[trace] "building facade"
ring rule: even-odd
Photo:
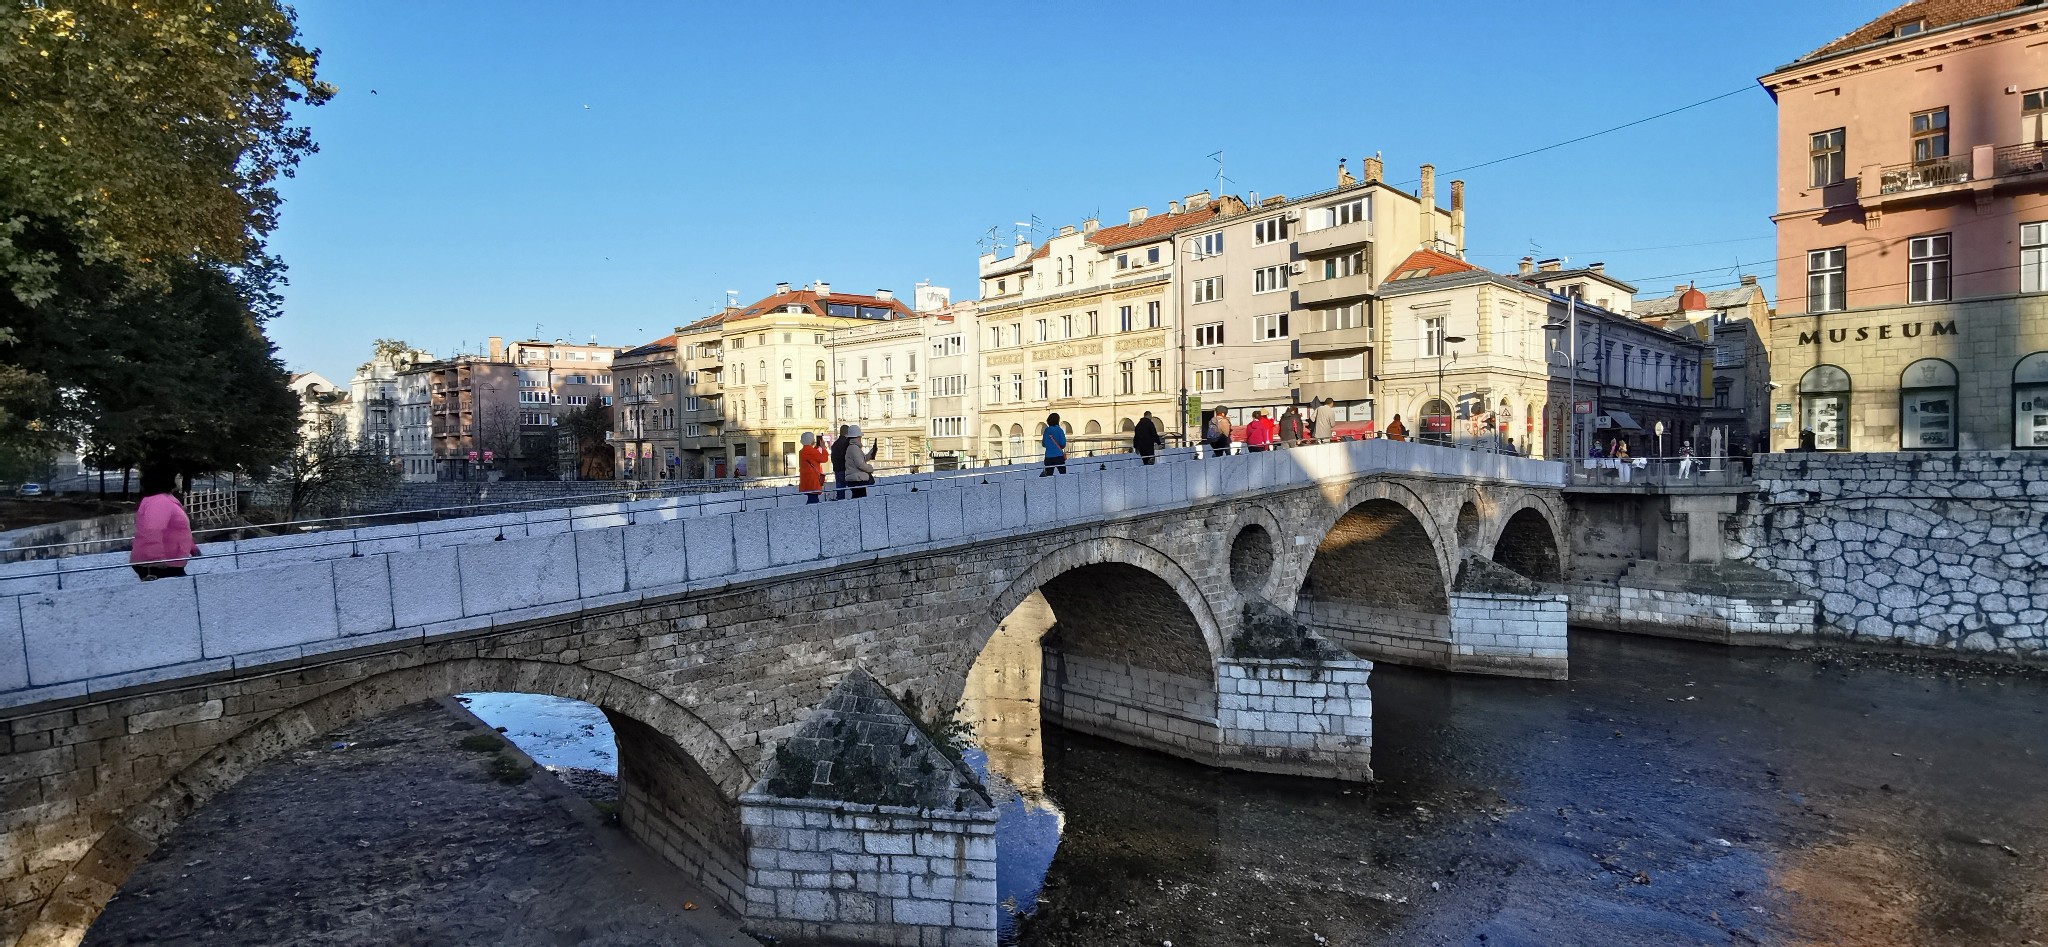
[[[612,362],[619,350],[615,346],[530,339],[506,343],[499,337],[489,338],[490,361],[513,364],[517,371],[517,422],[519,436],[507,463],[523,477],[558,478],[558,440],[555,429],[562,413],[591,405],[610,405],[612,397]]]
[[[345,437],[349,434],[350,394],[315,371],[290,375],[286,383],[300,402],[299,436],[302,443],[310,443],[328,437]]]
[[[1779,307],[1767,333],[1773,380],[1771,435],[1777,449],[1886,451],[2048,448],[2048,231],[2048,5],[1981,0],[1918,0],[1898,7],[1761,79],[1779,109],[1777,211]]]
[[[1693,325],[1714,344],[1713,389],[1704,411],[1705,435],[1697,446],[1702,456],[1721,457],[1763,449],[1768,441],[1770,379],[1769,362],[1763,334],[1770,324],[1770,307],[1756,276],[1744,274],[1733,288],[1700,290],[1688,285],[1674,287],[1672,296],[1635,302],[1635,313],[1640,318],[1673,328],[1682,323]]]
[[[398,394],[397,380],[399,373],[417,364],[433,360],[431,354],[405,345],[380,340],[370,359],[358,367],[351,378],[348,406],[348,430],[351,437],[365,442],[374,449],[395,459]]]
[[[393,410],[393,445],[403,482],[432,482],[438,478],[434,451],[433,388],[441,362],[427,361],[413,364],[398,372],[395,379],[396,403]]]
[[[611,362],[613,420],[611,441],[615,454],[613,470],[619,479],[634,480],[684,479],[680,434],[682,421],[682,375],[678,364],[676,335],[672,335],[620,353]]]
[[[919,313],[925,324],[925,340],[928,365],[924,392],[928,406],[927,448],[936,468],[954,468],[972,465],[979,458],[987,456],[980,419],[978,378],[980,333],[976,318],[977,303],[971,301],[942,305]]]
[[[832,416],[842,422],[859,424],[866,443],[874,448],[878,472],[929,469],[932,463],[927,451],[928,416],[923,399],[930,362],[926,352],[926,329],[929,316],[916,313],[904,318],[866,321],[833,329],[829,334],[827,363]]]
[[[512,465],[512,454],[521,444],[520,375],[512,364],[473,356],[461,356],[431,364],[428,399],[436,480],[471,480],[500,479]]]

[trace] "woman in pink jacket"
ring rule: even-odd
[[[131,566],[143,581],[184,576],[186,560],[198,553],[187,515],[175,494],[175,475],[161,469],[144,469],[141,486],[143,495],[136,512],[135,533],[131,548]]]

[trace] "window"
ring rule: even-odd
[[[1159,392],[1164,390],[1164,381],[1163,360],[1158,358],[1148,359],[1148,372],[1149,390],[1153,392]]]
[[[961,436],[963,428],[963,419],[959,417],[931,418],[930,431],[932,437],[956,437]]]
[[[1002,332],[1001,327],[990,327],[990,338],[989,342],[991,348],[1000,347]]]
[[[859,359],[859,379],[864,380],[869,378],[870,363],[868,357],[863,357]]]
[[[857,420],[868,420],[871,415],[871,404],[870,395],[866,393],[860,393],[856,395],[857,415]]]
[[[1444,318],[1438,317],[1422,319],[1421,347],[1421,358],[1435,358],[1440,356],[1442,352],[1444,332]]]
[[[1146,303],[1148,328],[1158,328],[1162,325],[1161,312],[1161,304],[1156,301]]]
[[[1084,320],[1084,331],[1090,336],[1100,333],[1098,311],[1091,311],[1086,312]]]
[[[1193,285],[1193,302],[1198,303],[1210,302],[1220,299],[1222,294],[1222,277],[1210,277],[1204,279],[1196,280]]]
[[[1957,445],[1956,417],[1957,371],[1951,363],[1937,358],[1923,358],[1907,366],[1900,379],[1900,446],[1902,450],[1935,450],[1954,449]]]
[[[1017,323],[1013,323],[1009,326],[1008,337],[1010,345],[1014,346],[1022,344],[1022,322]]]
[[[794,364],[793,360],[785,359],[782,364],[782,372],[784,380],[788,381],[794,379]]]
[[[2036,352],[2021,359],[2015,366],[2012,383],[2014,416],[2014,447],[2021,449],[2048,448],[2048,352]]]
[[[1134,382],[1135,362],[1131,361],[1118,362],[1118,394],[1125,395],[1134,394]]]
[[[906,416],[913,418],[919,416],[918,393],[915,389],[904,390],[906,410]]]
[[[893,368],[893,356],[889,355],[885,355],[882,359],[881,377],[886,378],[893,377],[894,373]]]
[[[1036,341],[1044,342],[1049,340],[1049,322],[1045,319],[1036,320]]]
[[[1925,20],[1915,20],[1898,24],[1893,28],[1893,38],[1901,38],[1922,33],[1925,29]]]
[[[1100,366],[1091,365],[1086,367],[1086,385],[1085,394],[1089,397],[1100,396]]]
[[[1807,288],[1807,312],[1812,313],[1840,311],[1846,309],[1846,285],[1845,276],[1846,248],[1839,247],[1813,251],[1807,254],[1808,283]]]
[[[1223,252],[1223,236],[1222,232],[1216,232],[1195,237],[1195,259],[1202,259],[1219,255]]]
[[[1338,381],[1351,381],[1362,380],[1367,376],[1365,355],[1358,355],[1334,359],[1323,360],[1323,378],[1325,382]]]
[[[1288,388],[1287,362],[1283,360],[1253,363],[1253,381],[1252,386],[1254,390],[1274,390]]]
[[[990,387],[989,398],[990,404],[999,403],[1003,400],[1002,395],[1003,388],[1002,383],[1002,376],[999,374],[989,376]]]
[[[1146,262],[1149,264],[1157,264],[1160,260],[1160,248],[1156,246],[1147,249],[1147,258]]]
[[[1285,339],[1289,334],[1288,327],[1288,313],[1279,313],[1254,317],[1253,324],[1254,339],[1259,340]]]
[[[1133,329],[1133,307],[1129,306],[1123,306],[1119,308],[1119,331],[1123,331],[1127,332]]]
[[[1074,397],[1074,371],[1071,367],[1061,368],[1060,387],[1060,397],[1069,398]]]
[[[827,366],[825,360],[818,360],[815,364],[814,369],[815,381],[822,382],[827,381]]]
[[[964,354],[964,334],[957,333],[951,335],[939,337],[933,340],[931,353],[932,357],[943,357]]]
[[[1224,336],[1224,327],[1222,322],[1217,322],[1194,326],[1194,344],[1196,348],[1222,346]]]
[[[1323,260],[1323,279],[1336,279],[1366,273],[1366,254],[1362,250]]]
[[[1368,323],[1367,317],[1368,309],[1364,303],[1356,303],[1323,311],[1323,326],[1325,330],[1349,329],[1365,327]]]
[[[825,397],[815,397],[813,400],[813,408],[814,418],[821,420],[825,419],[827,415],[827,403]]]
[[[1041,400],[1049,400],[1050,393],[1049,370],[1040,369],[1036,373],[1036,399]]]
[[[957,397],[966,395],[966,375],[962,374],[939,376],[931,379],[931,397]]]
[[[1845,171],[1844,128],[1839,128],[1814,134],[1810,138],[1810,160],[1811,170],[1810,187],[1822,187],[1840,182],[1844,179]]]
[[[1259,268],[1254,271],[1254,293],[1265,293],[1283,290],[1288,286],[1289,264],[1277,265]]]
[[[1911,116],[1911,127],[1915,163],[1922,163],[1934,161],[1949,156],[1947,108],[1937,109],[1916,113]]]
[[[795,419],[794,399],[786,397],[782,401],[782,418],[787,419]]]
[[[1259,221],[1254,224],[1254,242],[1255,246],[1281,241],[1287,239],[1288,231],[1286,218],[1282,216]]]
[[[1313,221],[1316,225],[1315,229],[1321,229],[1368,220],[1369,206],[1363,198],[1317,209],[1314,213]]]
[[[2048,292],[2048,221],[2022,224],[2020,231],[2020,275],[2021,291],[2028,293]]]
[[[1223,390],[1224,384],[1224,370],[1220,368],[1207,368],[1195,370],[1195,387],[1197,392],[1219,392]]]
[[[1116,267],[1119,271],[1129,269],[1129,254],[1118,254],[1116,258]]]
[[[1952,287],[1951,238],[1947,233],[1909,239],[1909,301],[1915,303],[1939,302],[1950,300]]]
[[[1850,377],[1843,369],[1832,365],[1819,365],[1802,375],[1799,388],[1801,407],[1802,440],[1806,432],[1812,432],[1815,450],[1845,450],[1848,446],[1843,425],[1846,419],[1850,393]]]
[[[1010,376],[1011,388],[1011,401],[1022,401],[1024,398],[1024,376],[1020,373],[1012,373]]]
[[[2026,91],[2022,95],[2022,132],[2020,138],[2021,144],[2040,144],[2048,141],[2048,88]]]

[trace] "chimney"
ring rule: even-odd
[[[1211,199],[1211,193],[1206,189],[1188,195],[1184,202],[1188,211],[1197,210],[1207,205]]]
[[[1537,266],[1539,272],[1557,272],[1561,271],[1561,259],[1557,258],[1552,258],[1544,260],[1538,261]]]
[[[874,294],[876,298],[885,302],[894,300],[893,291],[888,289],[877,289]]]
[[[1745,274],[1740,276],[1740,284],[1743,286],[1753,286],[1757,285],[1757,276],[1753,274]]]
[[[1530,275],[1534,270],[1534,262],[1533,257],[1525,256],[1520,259],[1518,271],[1519,275]]]
[[[829,295],[831,291],[829,282],[820,280],[815,283],[816,294],[821,298]]]
[[[1434,167],[1430,164],[1423,164],[1420,168],[1420,183],[1417,194],[1420,224],[1420,243],[1425,247],[1433,245],[1436,235],[1435,223],[1434,183]]]
[[[1685,291],[1690,288],[1690,284],[1674,284],[1673,296],[1682,296]]]
[[[505,354],[502,336],[489,336],[488,341],[488,359],[495,362],[504,360]]]
[[[1167,212],[1169,216],[1181,213],[1181,205],[1179,201],[1169,201],[1168,211]]]
[[[1604,262],[1596,262],[1588,265],[1587,269],[1593,273],[1598,274],[1604,274]]]
[[[1076,232],[1076,228],[1071,225],[1063,225],[1059,228],[1058,235],[1063,237],[1072,235]]]
[[[1451,199],[1451,242],[1462,255],[1464,244],[1465,217],[1464,202],[1464,182],[1460,180],[1453,180],[1450,185]]]
[[[780,295],[787,294],[790,290],[790,284],[787,282],[778,282],[776,285],[776,295]]]
[[[1383,179],[1384,173],[1383,161],[1377,153],[1372,157],[1363,160],[1363,183],[1368,184],[1380,183]]]
[[[1091,234],[1097,231],[1100,227],[1099,222],[1096,218],[1091,217],[1082,221],[1082,232],[1085,234]]]
[[[1148,208],[1143,206],[1130,209],[1127,223],[1133,225],[1142,222],[1148,218]]]

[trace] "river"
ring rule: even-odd
[[[975,676],[965,711],[981,747],[972,756],[1002,805],[998,835],[1007,942],[1025,945],[1456,944],[1721,944],[1970,945],[2048,942],[2048,675],[1916,659],[1739,649],[1574,631],[1570,682],[1540,682],[1452,675],[1381,665],[1374,674],[1376,783],[1369,787],[1218,771],[1038,724],[1029,675]],[[602,769],[611,766],[609,733],[584,705],[541,698],[468,695],[470,707],[545,764]]]

